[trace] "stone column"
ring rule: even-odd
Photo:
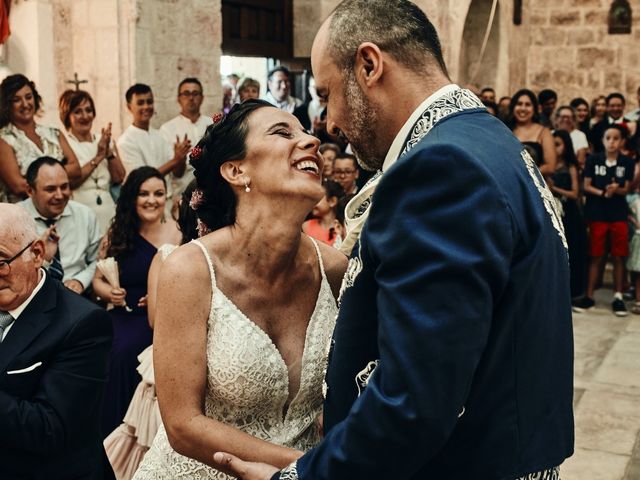
[[[57,105],[56,66],[54,62],[54,46],[53,7],[50,0],[33,0],[13,3],[10,18],[11,35],[4,47],[6,58],[6,73],[22,73],[35,82],[38,91],[43,98],[42,117],[39,122],[49,125],[57,125]]]

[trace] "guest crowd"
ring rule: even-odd
[[[161,423],[155,403],[151,360],[152,324],[155,289],[154,265],[166,257],[160,247],[185,243],[198,237],[196,221],[189,205],[194,187],[194,172],[189,160],[191,151],[215,119],[201,113],[204,91],[198,78],[186,78],[177,85],[178,114],[158,129],[151,126],[155,106],[151,86],[134,84],[124,94],[132,122],[117,139],[112,138],[112,124],[94,125],[96,110],[90,93],[80,90],[67,90],[59,97],[59,115],[63,130],[39,124],[37,120],[42,101],[35,84],[22,74],[5,77],[0,86],[0,202],[19,204],[35,222],[45,248],[43,259],[50,276],[61,280],[66,288],[109,310],[113,335],[101,412],[101,440],[106,437],[107,455],[118,478],[131,478]],[[625,295],[632,294],[631,311],[640,315],[640,133],[638,127],[640,108],[628,108],[624,95],[615,92],[588,101],[582,98],[566,99],[560,106],[555,91],[545,89],[537,94],[525,88],[499,100],[491,87],[477,93],[490,113],[500,118],[521,142],[542,173],[560,208],[569,252],[571,291],[576,312],[594,307],[594,290],[600,286],[608,257],[613,263],[614,279],[613,312],[626,316]],[[315,206],[301,228],[310,236],[348,254],[351,246],[345,243],[345,210],[351,198],[364,188],[373,173],[362,169],[344,139],[327,134],[325,102],[318,96],[311,76],[306,103],[291,95],[291,72],[280,66],[269,73],[265,99],[278,108],[294,114],[304,129],[322,142],[324,198]],[[231,77],[226,80],[223,113],[232,110],[234,104],[260,96],[260,84],[255,79]],[[105,267],[107,258],[115,260],[115,272]]]

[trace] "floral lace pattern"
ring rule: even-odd
[[[211,259],[200,242],[194,241],[201,248],[208,261],[212,280],[213,300],[208,322],[207,343],[207,386],[205,396],[205,414],[266,441],[306,451],[320,442],[320,435],[315,422],[322,409],[321,387],[326,360],[325,347],[331,336],[337,313],[337,306],[326,277],[318,249],[322,279],[316,306],[308,324],[302,361],[300,388],[283,416],[289,396],[289,380],[287,367],[279,352],[267,334],[248,318],[217,288]],[[229,479],[230,477],[193,459],[178,454],[170,447],[165,429],[161,427],[150,449],[135,476],[135,480],[185,478],[192,479]]]
[[[43,149],[42,152],[34,142],[30,140],[24,132],[10,123],[4,127],[0,128],[0,137],[11,146],[14,152],[18,166],[22,175],[26,175],[27,168],[33,161],[42,156],[47,156],[62,160],[63,154],[59,141],[59,130],[55,128],[40,125],[36,125],[36,134],[40,137]],[[9,197],[5,185],[0,182],[0,201],[5,201]]]

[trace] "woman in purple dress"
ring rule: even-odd
[[[110,362],[110,374],[104,397],[102,426],[105,437],[121,423],[136,387],[141,379],[136,369],[138,365],[137,356],[152,343],[152,331],[148,323],[147,306],[147,273],[158,247],[166,243],[179,244],[181,235],[176,223],[172,218],[165,218],[166,186],[164,178],[159,171],[151,167],[140,167],[130,173],[122,189],[116,207],[116,214],[105,239],[106,257],[114,257],[119,265],[120,289],[109,284],[103,274],[98,269],[92,283],[97,296],[115,306],[111,311],[114,334]]]

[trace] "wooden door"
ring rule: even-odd
[[[292,0],[222,0],[223,35],[222,50],[224,55],[241,56],[257,56],[271,58],[288,58],[292,56],[293,49],[292,47],[293,39]]]

